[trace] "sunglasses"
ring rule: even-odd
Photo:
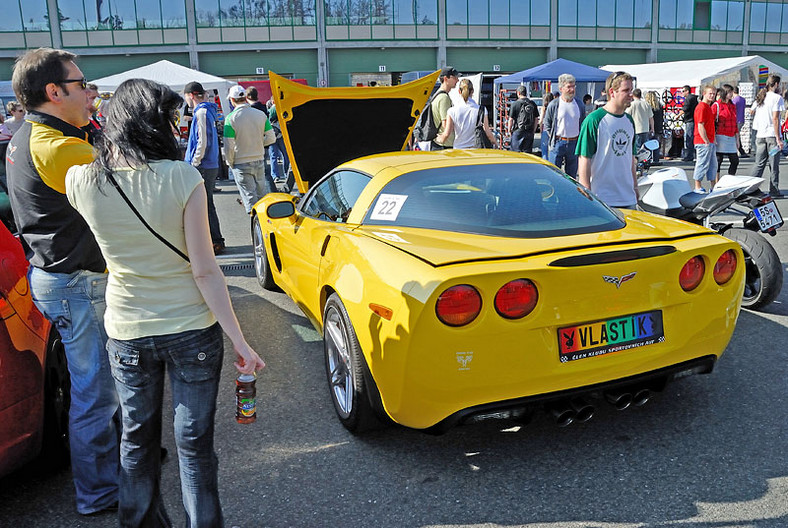
[[[618,71],[614,73],[612,78],[611,81],[612,81],[620,77],[627,75],[627,72],[622,71]]]
[[[78,79],[67,79],[59,81],[55,84],[61,84],[76,83],[80,83],[81,89],[85,90],[87,86],[87,79],[83,77],[84,78]]]

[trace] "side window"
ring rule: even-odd
[[[364,174],[352,171],[338,171],[319,183],[309,197],[301,211],[305,214],[323,220],[337,222],[345,222],[348,217],[355,202],[371,178]]]

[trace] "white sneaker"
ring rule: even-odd
[[[693,192],[700,194],[705,194],[709,193],[703,188],[697,188],[699,189],[694,189]]]

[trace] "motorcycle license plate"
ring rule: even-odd
[[[783,225],[783,220],[777,207],[774,202],[769,202],[761,206],[757,207],[753,210],[761,231],[765,232],[773,228],[779,227]]]

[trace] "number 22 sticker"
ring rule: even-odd
[[[376,203],[370,216],[371,220],[395,221],[408,197],[407,195],[381,194]]]

